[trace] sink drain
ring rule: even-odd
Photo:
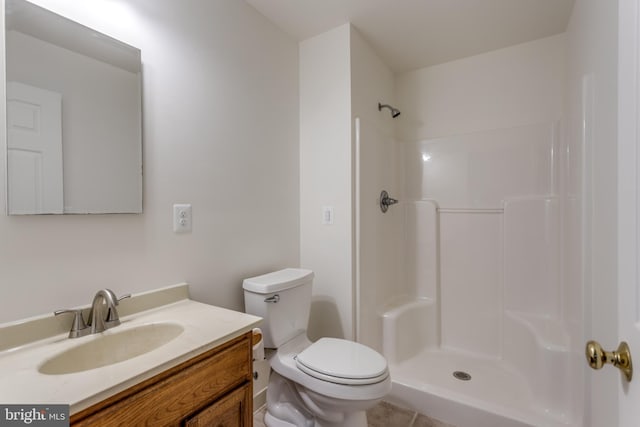
[[[471,375],[466,372],[462,371],[454,371],[453,374],[454,377],[459,380],[463,381],[467,381],[471,380]]]

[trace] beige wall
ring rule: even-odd
[[[185,281],[191,283],[192,298],[233,309],[243,309],[241,283],[243,278],[299,263],[298,120],[298,48],[294,42],[245,3],[235,0],[206,1],[141,0],[121,2],[69,2],[58,0],[38,0],[43,5],[141,49],[143,65],[144,207],[143,215],[59,216],[0,217],[0,322],[14,320],[60,308],[88,304],[97,290],[108,286],[119,294],[142,291]],[[172,206],[175,202],[193,204],[193,231],[189,234],[172,233]],[[0,200],[5,200],[4,165],[0,174]]]

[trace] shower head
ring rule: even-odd
[[[387,104],[384,104],[378,103],[378,110],[381,111],[382,111],[383,108],[388,108],[390,111],[392,118],[394,118],[398,117],[401,113],[399,110]]]

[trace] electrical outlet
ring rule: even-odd
[[[173,204],[173,228],[174,232],[179,233],[183,233],[192,231],[192,208],[191,204]]]

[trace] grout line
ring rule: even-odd
[[[406,427],[413,427],[418,417],[418,412],[415,412],[413,417],[408,426]]]

